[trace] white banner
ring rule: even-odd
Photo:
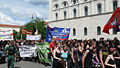
[[[36,57],[37,55],[37,47],[32,45],[27,46],[25,45],[21,46],[19,46],[19,49],[20,57]]]
[[[0,40],[13,40],[13,30],[0,30]]]
[[[40,40],[41,36],[42,35],[27,35],[26,40]]]

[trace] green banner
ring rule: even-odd
[[[37,46],[37,49],[38,55],[40,62],[43,62],[46,63],[51,61],[48,59],[48,53],[50,52],[49,47],[49,43],[45,42],[43,43],[39,43],[35,46]]]

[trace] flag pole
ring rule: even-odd
[[[21,28],[21,41],[22,39],[22,26]]]

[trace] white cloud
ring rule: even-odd
[[[9,17],[6,15],[0,12],[0,21],[2,24],[6,24],[17,25],[17,24],[22,25],[26,23],[23,21],[14,20],[10,17]]]
[[[39,17],[41,17],[43,16],[39,13],[41,12],[36,11],[36,10],[31,8],[17,7],[12,7],[11,9],[11,6],[7,5],[0,7],[1,12],[6,13],[4,14],[13,15],[11,16],[19,19],[30,19],[31,18],[33,14],[35,14]],[[8,13],[8,11],[9,11],[9,12]]]
[[[3,23],[6,24],[11,24],[8,22],[14,23],[20,25],[23,23],[24,25],[25,22],[29,22],[31,19],[32,15],[39,17],[46,20],[48,19],[48,4],[46,4],[50,1],[46,0],[12,0],[14,1],[8,0],[0,0],[0,14],[4,14],[1,16],[0,17],[4,17],[4,18],[0,19],[0,22],[1,20],[3,25]],[[37,2],[40,4],[38,5],[33,5],[29,2],[33,2],[33,3]],[[1,25],[1,21],[0,23]],[[5,17],[6,16],[6,19]],[[19,23],[20,22],[22,23]]]

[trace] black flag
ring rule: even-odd
[[[36,29],[33,25],[33,30],[32,35],[34,35],[36,31]]]

